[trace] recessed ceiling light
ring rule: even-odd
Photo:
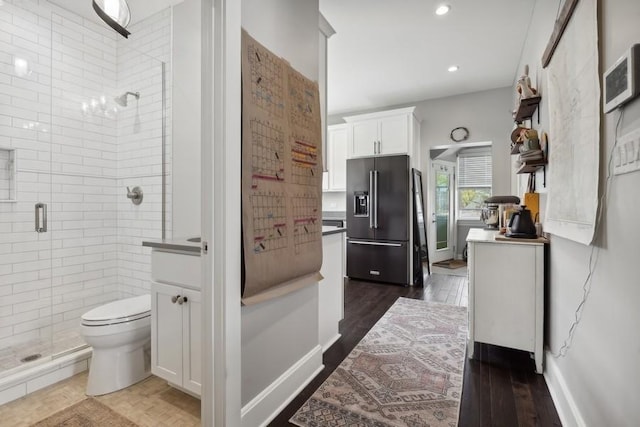
[[[438,15],[441,16],[446,14],[450,11],[451,7],[448,5],[444,4],[439,6],[438,7],[435,12],[437,16]]]
[[[455,65],[453,65],[448,68],[449,73],[450,72],[455,72],[459,70],[459,66]]]

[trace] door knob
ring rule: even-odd
[[[178,304],[182,305],[182,304],[187,302],[188,300],[188,298],[186,296],[182,297],[184,296],[179,296],[177,300]]]
[[[178,295],[174,295],[176,296],[172,296],[171,299],[172,303],[176,303],[178,300],[180,296]]]

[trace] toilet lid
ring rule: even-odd
[[[82,323],[86,325],[101,325],[126,322],[150,316],[151,304],[151,299],[149,294],[139,296],[111,302],[95,308],[85,313],[82,317]]]

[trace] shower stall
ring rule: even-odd
[[[0,393],[13,375],[41,366],[86,347],[80,334],[80,315],[105,302],[150,292],[150,251],[140,245],[142,240],[158,239],[170,233],[171,214],[167,197],[171,174],[171,8],[136,17],[128,28],[132,34],[127,40],[101,22],[91,9],[91,1],[48,0],[4,0],[0,2],[0,202]],[[142,203],[135,203],[127,188],[143,191]]]

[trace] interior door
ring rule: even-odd
[[[430,260],[432,263],[454,258],[454,237],[455,215],[454,191],[455,187],[455,163],[443,161],[433,161],[430,175],[429,194],[429,208],[431,212],[430,231],[429,235],[430,251]]]

